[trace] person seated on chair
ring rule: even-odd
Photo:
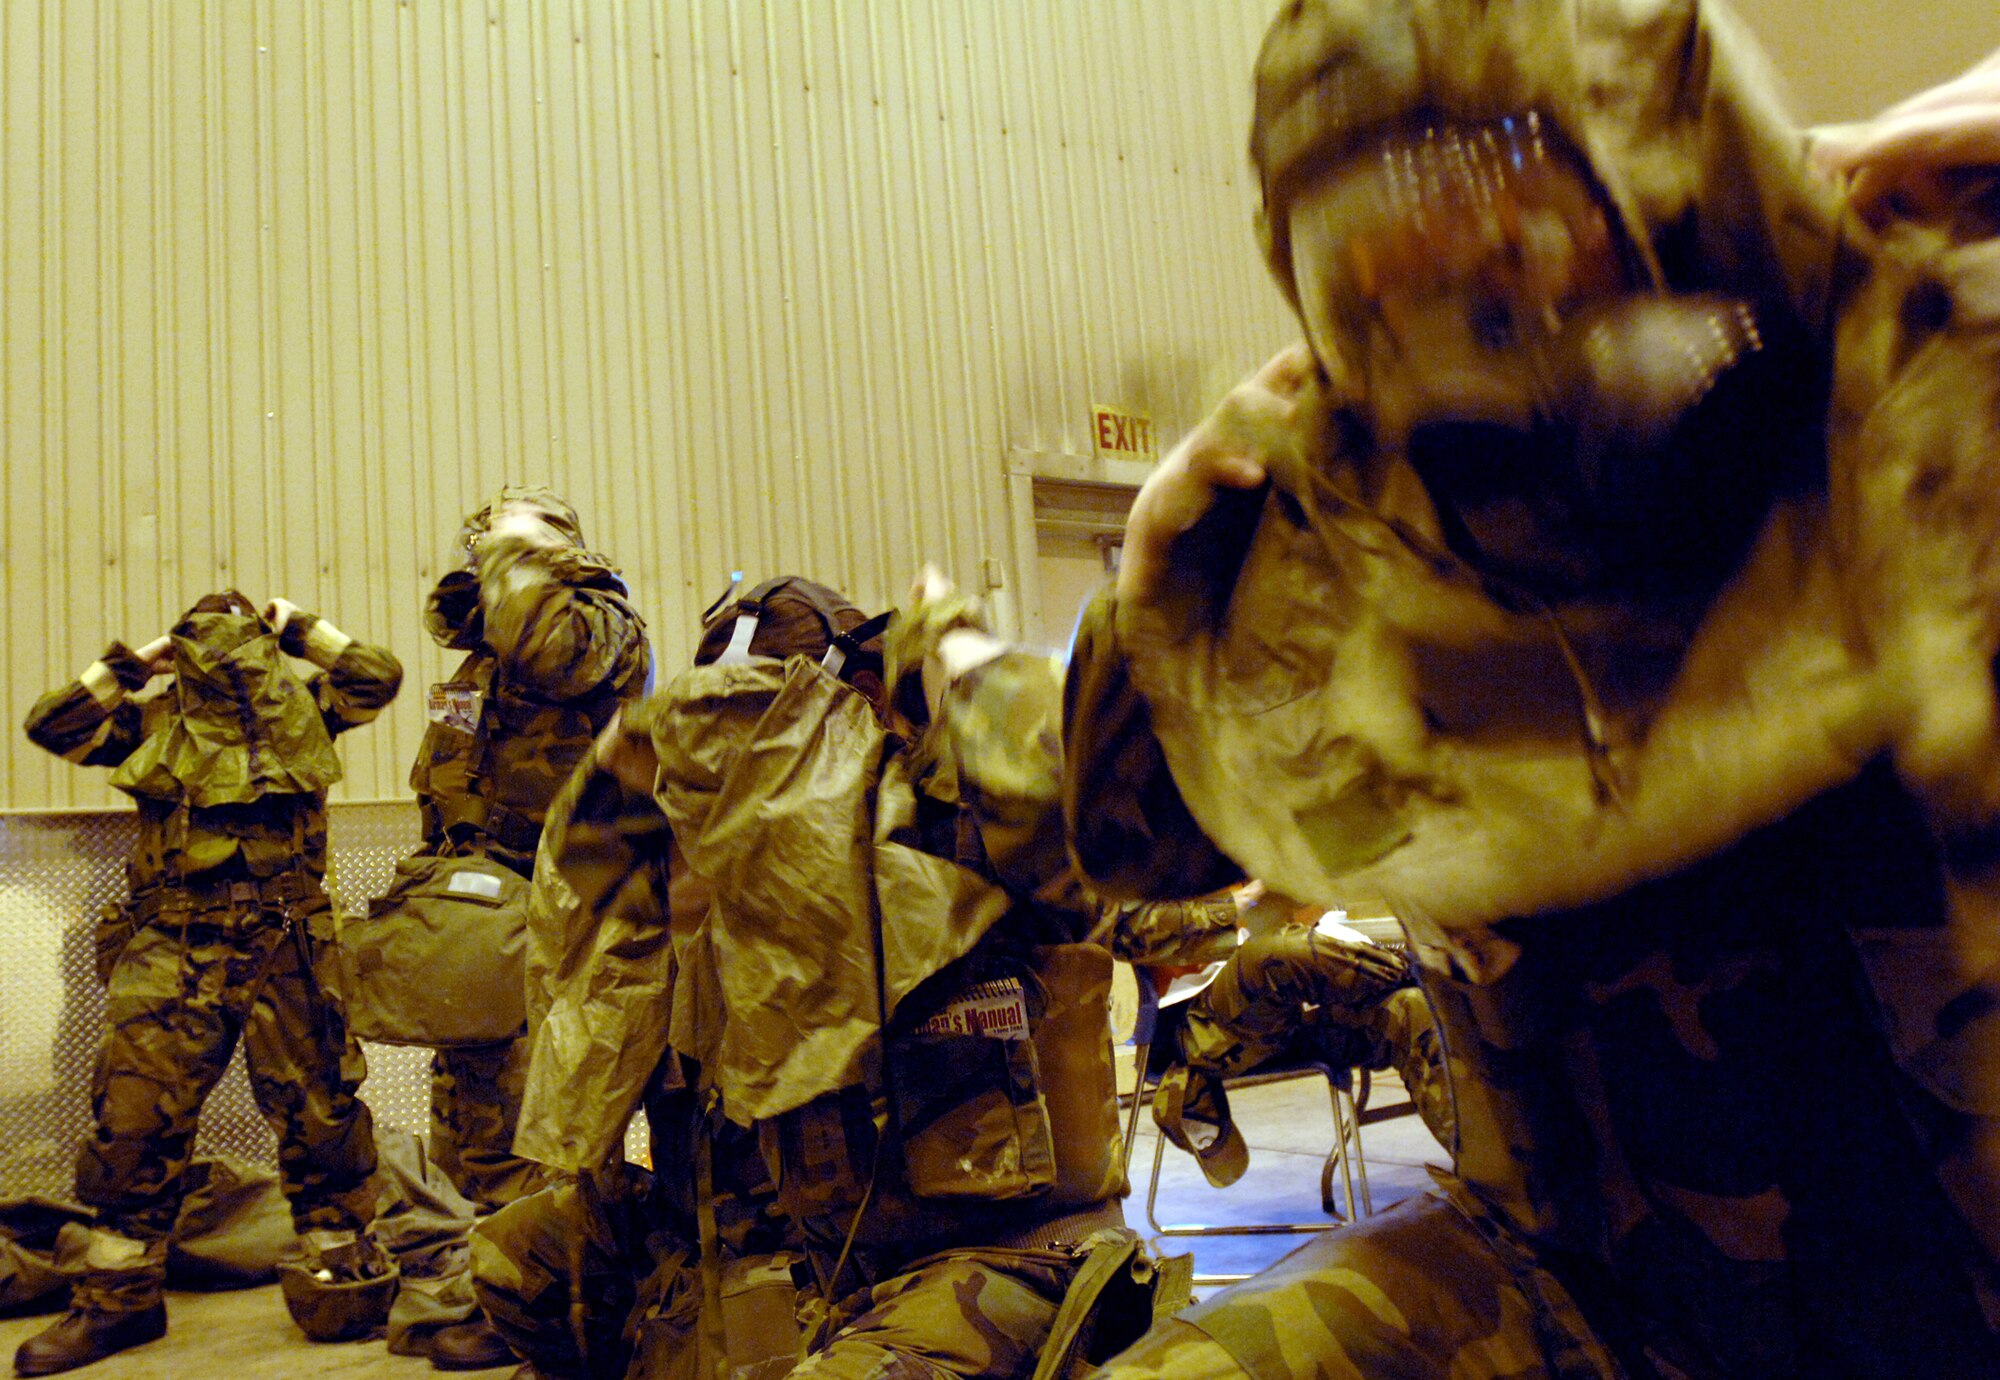
[[[1223,964],[1211,982],[1188,1002],[1171,1035],[1174,1060],[1161,1077],[1154,1101],[1155,1120],[1172,1143],[1194,1155],[1210,1182],[1221,1188],[1237,1181],[1247,1165],[1247,1149],[1231,1118],[1224,1080],[1276,1065],[1309,1061],[1334,1069],[1397,1069],[1427,1127],[1449,1153],[1457,1137],[1453,1106],[1432,1010],[1405,963],[1393,951],[1364,940],[1348,940],[1309,925],[1289,923],[1278,930],[1248,938]]]

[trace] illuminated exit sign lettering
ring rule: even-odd
[[[1095,450],[1100,458],[1129,461],[1136,460],[1153,461],[1156,457],[1156,445],[1150,417],[1102,405],[1094,405],[1092,415],[1092,421]]]

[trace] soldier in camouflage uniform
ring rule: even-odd
[[[1176,1058],[1162,1076],[1154,1101],[1154,1118],[1173,1143],[1195,1155],[1208,1179],[1220,1187],[1234,1182],[1248,1165],[1248,1149],[1231,1120],[1224,1080],[1273,1063],[1309,1059],[1337,1069],[1397,1070],[1420,1116],[1442,1146],[1453,1146],[1456,1136],[1450,1091],[1432,1012],[1405,963],[1395,953],[1369,942],[1343,939],[1308,927],[1290,926],[1250,938],[1226,960],[1209,985],[1187,1002],[1172,1034]],[[1193,1135],[1184,1123],[1199,1122],[1207,1131]]]
[[[1077,849],[1102,883],[1148,894],[1194,894],[1249,872],[1292,894],[1382,901],[1405,919],[1439,1015],[1460,1123],[1456,1168],[1431,1195],[1308,1245],[1266,1274],[1187,1311],[1106,1368],[1116,1376],[1972,1376],[2000,1374],[2000,897],[1996,897],[2000,492],[1992,480],[1999,401],[1991,240],[2000,223],[1993,170],[1965,169],[1871,227],[1807,174],[1804,140],[1776,114],[1730,15],[1705,0],[1298,0],[1282,11],[1260,57],[1254,138],[1267,255],[1311,342],[1274,360],[1167,459],[1135,504],[1118,591],[1087,614],[1072,669],[1069,739]]]
[[[714,1186],[715,1235],[729,1271],[769,1270],[769,1253],[796,1260],[814,1332],[808,1370],[840,1374],[893,1364],[974,1376],[1030,1372],[1092,1243],[1105,1247],[1099,1273],[1108,1282],[1133,1243],[1115,1227],[1116,1159],[1079,1203],[1050,1204],[1048,1194],[986,1202],[976,1182],[958,1202],[921,1198],[887,1162],[870,1188],[856,1182],[850,1132],[883,1123],[859,1088],[802,1110],[751,1124],[694,1113],[688,1090],[719,1095],[695,1053],[722,1067],[735,1057],[703,1022],[716,988],[675,975],[709,972],[710,904],[734,905],[684,853],[652,789],[659,758],[681,740],[711,751],[727,731],[701,719],[707,687],[772,675],[765,660],[676,683],[625,717],[602,769],[581,775],[559,853],[570,915],[538,964],[551,978],[517,1147],[586,1174],[576,1190],[530,1198],[484,1222],[474,1238],[481,1300],[510,1341],[547,1374],[695,1374],[704,1345],[726,1348],[731,1364],[787,1369],[798,1352],[765,1349],[793,1331],[788,1322],[750,1345],[732,1315],[740,1274],[724,1273],[723,1336],[703,1339],[699,1179],[704,1158]],[[1054,806],[1056,676],[1046,658],[1010,654],[972,673],[984,691],[954,699],[947,726],[927,735],[923,846],[994,869],[1034,891],[1036,922],[1051,939],[1069,930],[1147,956],[1203,957],[1234,938],[1234,905],[1104,906],[1085,897],[1065,862]],[[601,1190],[589,1168],[616,1156],[622,1126],[644,1090],[654,1140],[654,1206],[641,1214]],[[899,678],[915,692],[918,668],[957,615],[905,619]],[[1068,1114],[1115,1156],[1116,1114],[1104,1085],[1079,1077],[1073,1091],[1097,1104]],[[786,636],[784,622],[760,623],[745,649],[759,658],[824,649],[826,635]],[[843,672],[881,706],[880,652],[852,651]],[[1102,986],[1076,1019],[1088,1042],[1106,1037]],[[717,659],[735,623],[726,609],[704,639],[702,662]],[[861,618],[841,597],[818,591],[843,627]],[[806,998],[776,1013],[786,1019],[827,1018]],[[913,719],[930,717],[918,693],[907,700]],[[762,601],[766,619],[787,608],[774,597]],[[844,899],[844,878],[834,874],[826,888]],[[969,1104],[974,1087],[948,1089]],[[661,1143],[663,1126],[683,1143]]]
[[[475,1289],[483,1312],[514,1352],[527,1360],[522,1376],[579,1377],[662,1373],[677,1352],[688,1365],[700,1284],[694,1257],[700,1235],[692,1172],[698,1113],[679,1058],[664,1048],[665,1015],[650,1009],[636,1029],[597,1029],[583,1050],[542,1034],[555,1004],[557,1026],[575,1031],[572,985],[617,972],[607,991],[667,993],[671,989],[666,867],[649,846],[662,823],[657,808],[598,768],[594,751],[587,754],[549,808],[529,900],[528,990],[530,1062],[515,1149],[557,1171],[551,1184],[480,1221],[472,1237]],[[718,1243],[731,1261],[777,1256],[794,1244],[772,1209],[776,1198],[753,1137],[736,1133],[710,1147]],[[649,1170],[624,1162],[625,1127],[643,1107],[649,1134]],[[594,958],[595,943],[615,930],[615,961]],[[651,1074],[626,1087],[620,1075],[650,1059]]]
[[[374,718],[397,692],[402,668],[387,650],[352,640],[324,619],[275,600],[263,617],[235,592],[204,597],[169,634],[135,652],[116,642],[73,683],[40,699],[25,725],[35,743],[76,763],[114,767],[113,784],[137,800],[139,829],[127,901],[99,920],[99,973],[108,979],[106,1029],[91,1090],[95,1130],[78,1154],[77,1195],[99,1213],[66,1316],[18,1350],[18,1374],[55,1374],[164,1333],[163,1268],[201,1107],[242,1039],[255,1100],[280,1137],[280,1174],[306,1258],[284,1274],[286,1300],[311,1336],[351,1335],[381,1324],[394,1290],[393,1268],[365,1231],[374,1216],[372,1119],[355,1092],[366,1070],[337,1000],[318,984],[315,945],[330,938],[330,908],[323,889],[327,845],[325,790],[340,774],[331,738]],[[127,697],[164,673],[174,676],[169,691],[138,702]],[[290,670],[287,654],[321,668],[307,681]]]
[[[586,549],[575,509],[546,487],[508,486],[467,519],[459,537],[465,564],[445,575],[427,599],[425,624],[438,644],[467,654],[448,679],[427,692],[428,727],[410,778],[420,806],[425,853],[486,855],[530,878],[547,807],[591,741],[624,702],[644,692],[652,666],[643,623],[610,559]],[[489,1212],[534,1191],[544,1181],[539,1167],[512,1152],[528,1052],[524,1039],[499,1044],[437,1050],[432,1069],[431,1157],[475,1206]],[[495,1365],[507,1355],[476,1319],[437,1334],[431,1355],[441,1366]]]

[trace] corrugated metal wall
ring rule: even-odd
[[[112,634],[139,643],[212,587],[287,596],[400,653],[417,688],[443,669],[417,618],[462,515],[503,481],[548,478],[574,498],[593,541],[621,559],[669,664],[687,654],[691,621],[733,567],[757,576],[800,567],[879,603],[928,555],[969,584],[1022,578],[1003,467],[1010,452],[1086,454],[1093,401],[1150,412],[1166,438],[1290,333],[1252,250],[1244,144],[1249,63],[1272,0],[577,0],[371,3],[355,0],[8,0],[0,20],[0,413],[4,413],[6,718],[17,725],[38,693],[76,673]],[[388,718],[348,740],[348,799],[398,796],[418,734],[421,695],[408,692]],[[101,781],[42,756],[10,730],[0,806],[101,804]]]

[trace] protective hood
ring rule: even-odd
[[[1981,326],[1926,277],[1935,271],[1837,221],[1761,85],[1762,66],[1725,11],[1689,0],[1387,0],[1371,4],[1300,0],[1277,20],[1260,63],[1257,157],[1267,195],[1266,240],[1282,283],[1289,280],[1283,210],[1316,160],[1343,158],[1350,140],[1429,108],[1477,122],[1537,109],[1583,154],[1665,287],[1750,300],[1810,348],[1780,395],[1834,401],[1772,421],[1768,447],[1724,436],[1712,450],[1804,456],[1803,478],[1750,507],[1741,545],[1710,582],[1653,595],[1622,590],[1541,599],[1459,557],[1415,466],[1344,426],[1340,361],[1288,431],[1268,438],[1272,487],[1261,502],[1225,503],[1195,530],[1161,595],[1117,608],[1117,638],[1181,794],[1203,831],[1247,872],[1290,894],[1389,904],[1456,930],[1600,900],[1716,852],[1887,755],[1925,798],[1976,820],[1991,814],[1993,756],[1994,493],[1969,416],[1990,417]]]
[[[1298,305],[1287,211],[1301,187],[1384,131],[1432,119],[1481,125],[1535,114],[1578,151],[1600,184],[1643,271],[1659,288],[1676,293],[1717,292],[1790,311],[1816,335],[1828,308],[1836,210],[1832,194],[1803,176],[1803,141],[1776,106],[1764,62],[1725,7],[1693,0],[1295,0],[1275,21],[1259,54],[1251,154],[1263,191],[1257,226],[1278,285]],[[1338,387],[1341,361],[1324,360]]]
[[[279,647],[279,636],[254,613],[244,596],[231,592],[203,597],[173,629],[174,679],[169,692],[176,712],[112,773],[111,784],[133,796],[202,807],[246,803],[273,794],[321,794],[341,777],[341,768],[316,700]]]
[[[510,504],[522,504],[536,508],[546,523],[578,548],[585,545],[579,518],[573,506],[550,488],[540,485],[506,485],[483,506],[468,516],[461,530],[460,541],[469,551],[476,539],[490,529],[493,520],[502,508]]]

